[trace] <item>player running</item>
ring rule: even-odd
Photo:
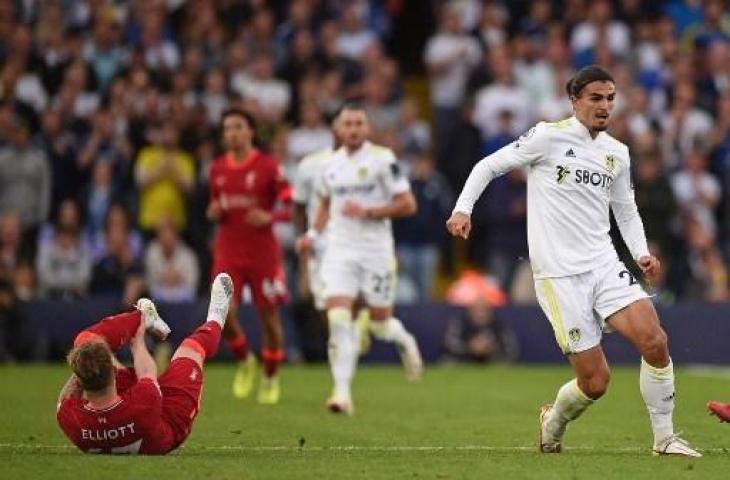
[[[333,124],[332,130],[336,141],[333,147],[320,150],[307,155],[301,159],[296,172],[292,197],[294,204],[292,212],[292,220],[299,235],[303,235],[314,226],[316,215],[320,205],[322,186],[321,180],[323,171],[335,157],[334,154],[340,146],[337,130]],[[301,261],[300,266],[305,271],[309,291],[312,296],[313,305],[319,319],[323,324],[327,326],[326,302],[324,286],[321,269],[322,262],[326,246],[326,231],[317,236],[312,229],[309,236],[316,239],[309,250],[300,254]],[[369,313],[367,309],[358,307],[355,321],[360,331],[360,338],[359,355],[367,352],[370,346],[370,337],[368,332],[369,322]]]
[[[67,359],[73,373],[61,391],[57,406],[57,420],[65,435],[83,452],[114,454],[166,454],[180,446],[189,435],[200,408],[203,382],[203,366],[205,359],[212,357],[217,351],[233,289],[230,276],[221,273],[213,282],[207,320],[183,341],[175,353],[166,371],[158,378],[155,363],[145,345],[145,330],[163,340],[171,330],[159,316],[153,303],[148,299],[140,299],[134,311],[105,318],[79,334]],[[113,353],[128,342],[130,346],[134,361],[134,368],[126,368],[118,361]]]
[[[334,383],[334,392],[326,404],[331,411],[350,414],[354,412],[351,394],[351,384],[357,363],[360,331],[352,320],[352,309],[356,298],[361,294],[370,311],[370,329],[375,337],[396,344],[406,369],[407,378],[416,380],[422,375],[422,361],[415,339],[392,314],[396,281],[394,243],[390,219],[412,215],[417,207],[407,179],[401,174],[392,151],[367,141],[370,129],[366,112],[359,106],[346,104],[336,118],[337,128],[343,145],[334,153],[334,157],[324,169],[321,176],[322,199],[314,227],[297,241],[298,250],[306,252],[311,250],[326,227],[326,248],[322,264],[322,270],[329,328],[329,360]]]
[[[234,284],[234,296],[223,333],[239,364],[232,385],[235,398],[246,398],[251,392],[256,372],[256,358],[249,353],[248,343],[237,316],[243,286],[248,286],[261,321],[263,334],[261,356],[263,364],[263,375],[259,385],[258,402],[262,404],[277,404],[280,397],[278,370],[284,359],[284,339],[278,307],[287,297],[281,251],[272,229],[273,222],[284,219],[288,212],[273,212],[276,202],[290,202],[291,191],[279,165],[273,158],[254,148],[254,124],[251,115],[239,109],[230,109],[223,113],[221,123],[226,152],[210,166],[210,200],[206,216],[218,223],[213,256],[213,275],[223,272],[230,274]]]
[[[661,327],[653,305],[639,283],[619,259],[609,236],[609,208],[613,210],[620,232],[634,259],[650,282],[660,269],[659,261],[649,253],[642,222],[637,210],[630,178],[630,160],[628,148],[605,132],[613,109],[616,92],[613,76],[598,66],[589,66],[580,70],[566,85],[575,113],[574,117],[555,123],[540,123],[514,142],[480,161],[471,172],[447,225],[451,235],[467,238],[471,229],[470,215],[475,202],[492,179],[514,168],[526,168],[528,184],[528,241],[536,291],[541,308],[551,323],[559,346],[568,357],[577,377],[561,387],[554,404],[543,407],[540,417],[540,452],[559,452],[567,425],[604,394],[609,383],[609,369],[600,343],[603,330],[616,330],[629,340],[641,354],[640,391],[648,409],[654,436],[653,452],[664,455],[701,456],[673,431],[674,374],[665,333]]]

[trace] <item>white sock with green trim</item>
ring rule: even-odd
[[[332,308],[327,311],[329,330],[328,353],[330,368],[334,384],[334,395],[341,397],[350,397],[350,387],[353,379],[358,358],[359,338],[353,323],[351,310],[346,308]]]
[[[412,341],[412,335],[406,330],[401,321],[394,317],[391,317],[384,321],[376,321],[371,318],[370,325],[370,330],[375,337],[384,341],[393,343],[404,348],[408,342]]]
[[[561,387],[558,392],[556,399],[544,425],[544,441],[547,443],[556,443],[561,441],[569,422],[578,418],[585,410],[588,406],[592,405],[595,401],[587,396],[579,387],[577,383],[577,379],[573,379]]]
[[[671,360],[665,368],[657,368],[649,365],[642,357],[639,382],[641,393],[648,410],[653,431],[655,444],[673,434],[674,386],[674,374]]]

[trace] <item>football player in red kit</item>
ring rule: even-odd
[[[144,342],[145,330],[159,338],[166,337],[170,330],[159,316],[153,303],[147,299],[139,299],[136,310],[106,318],[79,334],[67,359],[74,372],[62,390],[57,405],[57,420],[65,435],[81,450],[88,453],[147,454],[166,454],[180,446],[188,436],[199,410],[202,391],[204,360],[216,354],[233,290],[231,278],[222,273],[213,282],[207,320],[183,341],[175,353],[167,370],[158,378],[155,364]],[[127,343],[130,343],[135,368],[125,368],[112,353]]]
[[[263,332],[261,356],[264,371],[259,385],[258,402],[264,404],[277,404],[280,396],[278,376],[279,365],[284,359],[284,343],[282,326],[277,307],[286,300],[287,296],[281,250],[271,229],[274,222],[288,219],[289,211],[274,212],[274,206],[283,203],[288,207],[291,200],[291,190],[278,163],[270,156],[254,147],[254,124],[251,116],[241,109],[230,109],[223,113],[221,122],[223,141],[226,152],[210,165],[210,199],[206,216],[218,224],[213,255],[213,276],[224,271],[232,277],[235,287],[233,300],[223,333],[238,362],[233,385],[234,397],[245,398],[250,394],[256,371],[255,357],[250,355],[247,340],[237,318],[237,306],[241,299],[242,288],[247,285],[260,318]]]

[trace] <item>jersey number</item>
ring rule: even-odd
[[[635,285],[637,282],[634,276],[627,270],[623,270],[617,275],[621,278],[628,276],[629,282],[629,286]]]
[[[373,290],[375,294],[382,295],[389,295],[392,284],[392,279],[393,277],[391,273],[388,273],[384,275],[373,275]]]

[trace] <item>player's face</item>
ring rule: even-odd
[[[369,121],[365,112],[361,110],[344,110],[340,115],[337,124],[337,137],[344,145],[351,149],[355,149],[359,148],[369,135],[370,131]]]
[[[251,147],[253,139],[253,133],[246,119],[237,115],[229,115],[223,122],[223,139],[225,147],[230,150],[237,150]]]
[[[594,81],[585,86],[578,97],[573,100],[573,104],[577,118],[592,131],[597,132],[606,130],[608,127],[609,118],[613,110],[616,92],[614,83],[609,81]]]

